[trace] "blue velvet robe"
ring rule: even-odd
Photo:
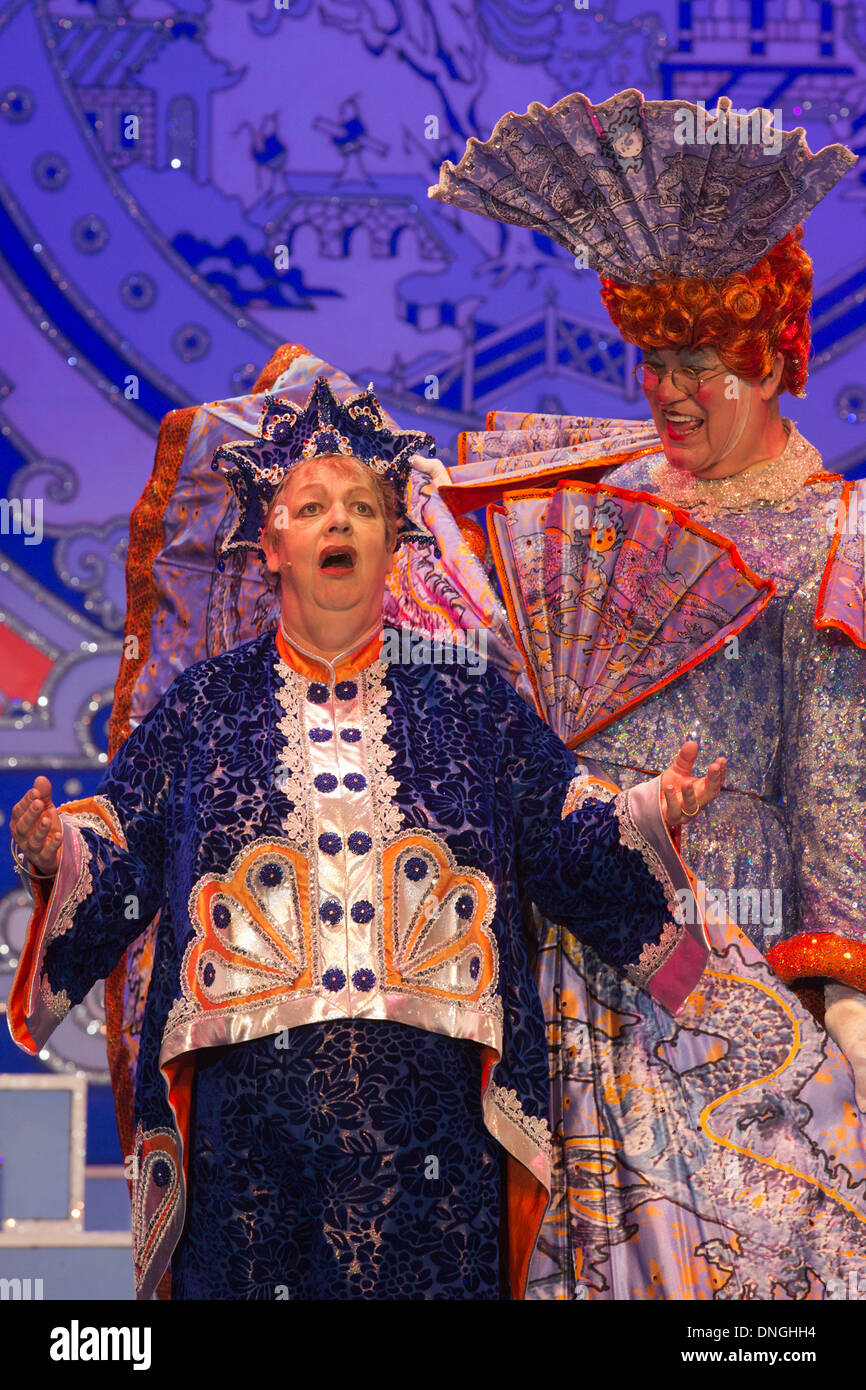
[[[544,1026],[521,904],[524,894],[671,1009],[677,1009],[701,974],[706,956],[704,926],[679,924],[676,901],[690,881],[664,826],[657,778],[601,804],[567,748],[497,673],[427,660],[389,664],[380,657],[381,633],[329,667],[270,631],[223,656],[198,663],[180,676],[115,755],[95,797],[60,808],[64,834],[60,869],[49,894],[40,888],[9,1005],[10,1028],[20,1046],[35,1053],[72,1005],[113,968],[124,950],[159,913],[152,980],[147,998],[136,1077],[133,1236],[137,1296],[149,1298],[167,1267],[184,1225],[192,1078],[199,1050],[269,1036],[300,1025],[342,1019],[391,1020],[480,1045],[484,1125],[508,1153],[508,1238],[512,1291],[519,1298],[550,1187],[549,1083]]]

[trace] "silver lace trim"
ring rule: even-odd
[[[293,804],[293,809],[285,816],[283,824],[286,837],[298,845],[308,844],[310,830],[309,783],[303,725],[299,705],[298,676],[279,658],[276,664],[278,679],[276,697],[284,712],[277,725],[285,740],[285,746],[280,749],[277,760],[280,765],[276,778],[279,788]]]
[[[388,668],[381,660],[377,660],[361,673],[366,697],[364,702],[365,750],[374,784],[373,804],[381,829],[383,843],[391,840],[407,828],[402,814],[396,802],[399,784],[388,771],[396,753],[383,741],[391,724],[384,709],[390,697],[390,691],[383,681]]]
[[[810,475],[823,470],[821,455],[800,433],[793,421],[782,419],[789,436],[786,445],[778,458],[722,478],[697,479],[672,467],[663,456],[649,470],[653,488],[666,500],[685,507],[696,516],[706,516],[723,511],[742,511],[759,502],[784,502],[797,495]]]
[[[74,917],[79,907],[93,891],[93,883],[89,865],[89,857],[87,847],[79,833],[77,825],[73,825],[73,833],[78,839],[81,858],[81,870],[78,876],[45,933],[42,949],[50,942],[66,933],[72,926]],[[74,817],[69,817],[69,821],[74,821]]]
[[[658,942],[645,944],[636,963],[628,966],[625,971],[626,976],[638,987],[644,988],[674,951],[682,938],[685,928],[673,922],[667,922]]]
[[[614,799],[616,793],[585,772],[578,772],[571,781],[566,793],[561,814],[562,818],[581,808],[588,799],[607,803]]]
[[[620,842],[626,847],[639,852],[650,872],[663,889],[669,914],[674,919],[666,924],[658,942],[645,944],[637,961],[626,968],[625,973],[632,982],[643,988],[674,951],[685,931],[685,914],[683,904],[679,901],[674,884],[660,856],[640,831],[631,813],[629,790],[619,793],[613,800],[614,811],[618,824]]]
[[[70,998],[66,990],[62,989],[55,993],[51,988],[47,978],[43,977],[39,991],[40,997],[45,1007],[58,1021],[62,1021],[69,1012],[72,1006]]]
[[[102,810],[111,829],[111,833],[107,830],[105,822],[96,813],[87,811],[63,812],[70,822],[81,828],[86,828],[98,834],[103,838],[111,840],[112,836],[121,849],[127,850],[128,846],[121,822],[113,805],[106,796],[99,794],[87,799],[98,805]]]
[[[491,1103],[514,1125],[526,1136],[534,1147],[549,1157],[553,1154],[550,1128],[546,1119],[542,1117],[533,1117],[526,1114],[516,1090],[503,1088],[491,1083],[488,1093]]]

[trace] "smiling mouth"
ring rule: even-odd
[[[684,440],[697,434],[703,425],[703,421],[698,417],[680,414],[676,412],[663,412],[666,430],[670,439],[676,441]]]
[[[350,550],[334,550],[324,555],[320,562],[320,570],[351,572],[355,566],[355,556]]]

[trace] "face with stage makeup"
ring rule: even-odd
[[[700,478],[727,477],[762,461],[778,456],[784,449],[786,437],[779,410],[778,389],[784,363],[783,357],[777,354],[772,371],[759,381],[741,378],[724,365],[714,347],[705,346],[696,348],[648,349],[644,354],[644,391],[666,456],[672,467]]]
[[[274,497],[262,535],[267,570],[280,577],[281,614],[289,634],[318,651],[327,653],[345,650],[370,629],[381,616],[385,580],[392,563],[396,531],[396,505],[392,490],[353,456],[317,457],[295,465]]]

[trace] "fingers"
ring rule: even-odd
[[[665,775],[662,783],[667,821],[670,826],[677,826],[683,818],[693,817],[717,796],[724,782],[726,770],[726,758],[716,759],[709,767],[704,777],[696,778],[691,775],[698,749],[697,742],[690,740],[683,744],[675,760]]]
[[[718,794],[723,784],[726,767],[726,760],[722,757],[710,765],[704,778],[698,780],[695,788],[698,801],[702,807],[710,803]]]
[[[698,743],[692,739],[684,741],[672,765],[672,771],[679,776],[690,777],[698,752]]]
[[[56,864],[62,840],[62,826],[59,815],[51,800],[51,784],[45,776],[38,776],[33,786],[13,809],[10,826],[13,838],[21,851],[37,868],[51,870]]]
[[[416,453],[411,459],[411,466],[426,475],[430,481],[422,490],[428,492],[450,482],[450,476],[444,464],[437,457],[429,458]]]
[[[680,799],[673,787],[663,782],[662,787],[665,803],[665,818],[669,826],[674,827],[680,823],[682,816]]]

